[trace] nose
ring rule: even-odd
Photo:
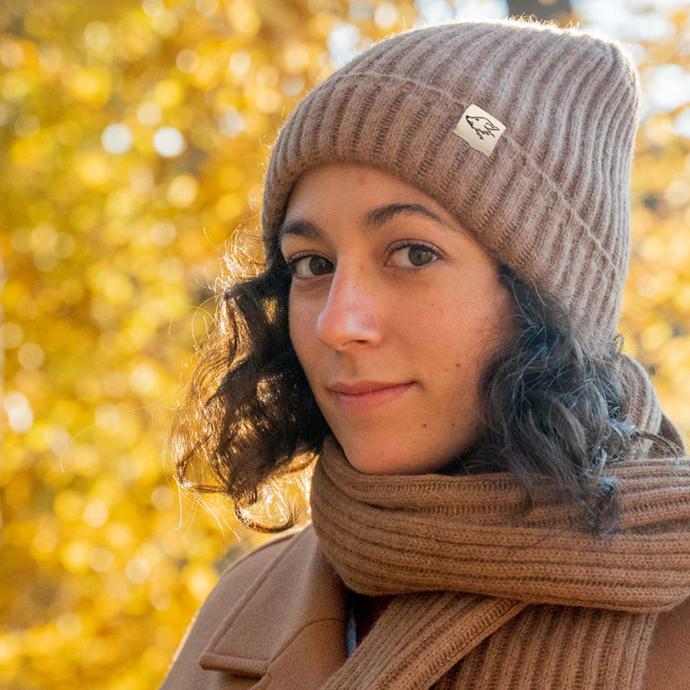
[[[316,335],[323,344],[332,349],[340,351],[364,344],[375,344],[380,342],[381,334],[378,314],[377,299],[379,292],[371,280],[367,280],[366,271],[360,266],[345,266],[340,261],[334,272],[325,304],[317,316]]]

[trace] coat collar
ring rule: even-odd
[[[317,688],[346,661],[345,638],[346,588],[321,551],[313,526],[309,524],[291,537],[288,544],[256,577],[249,588],[236,602],[214,633],[199,659],[199,664],[205,669],[219,670],[245,677],[265,678],[257,687],[267,686],[269,677],[271,689]]]

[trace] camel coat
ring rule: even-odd
[[[310,525],[278,537],[239,559],[223,572],[216,586],[192,620],[178,648],[161,690],[316,690],[346,659],[346,589],[320,550],[314,528]],[[659,615],[647,662],[642,690],[690,690],[690,603],[690,598],[676,609]]]

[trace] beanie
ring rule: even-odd
[[[561,299],[570,313],[576,338],[594,354],[603,352],[615,336],[629,260],[630,212],[629,182],[639,104],[639,77],[631,57],[620,43],[549,23],[512,19],[452,22],[408,30],[377,42],[329,76],[298,104],[279,131],[266,172],[261,223],[267,257],[277,250],[277,236],[293,186],[303,172],[325,162],[363,163],[397,176],[435,199],[467,228],[487,251],[521,278]]]

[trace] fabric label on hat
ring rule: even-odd
[[[474,104],[470,104],[464,112],[452,132],[466,141],[475,149],[489,156],[492,152],[498,140],[506,128],[498,119]]]

